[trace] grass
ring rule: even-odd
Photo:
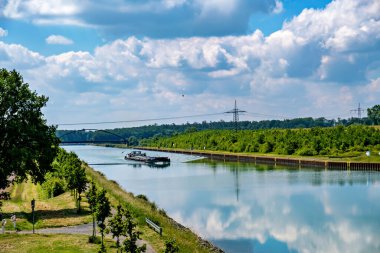
[[[94,170],[90,166],[85,166],[87,175],[95,181],[99,185],[105,189],[108,193],[111,203],[115,206],[119,203],[126,205],[136,218],[138,222],[138,229],[143,232],[142,238],[150,243],[153,248],[158,252],[163,252],[165,249],[164,241],[168,239],[175,239],[180,248],[180,252],[212,252],[213,248],[207,245],[194,233],[188,229],[183,227],[165,215],[163,210],[156,209],[154,204],[141,198],[137,198],[132,194],[125,191],[115,182],[107,180],[103,174]],[[161,236],[146,225],[145,219],[146,217],[158,223],[163,229],[163,235]]]
[[[66,253],[73,252],[84,253],[99,252],[100,245],[88,243],[88,236],[84,235],[54,234],[56,235],[28,234],[6,234],[4,235],[0,235],[0,252],[13,253],[34,253],[57,252],[62,252]],[[116,248],[113,248],[114,242],[110,239],[106,239],[105,244],[107,248],[107,252],[116,252]]]
[[[34,197],[36,201],[35,212],[35,228],[60,227],[65,226],[76,225],[91,222],[92,219],[89,213],[87,202],[83,201],[82,206],[83,209],[81,214],[77,214],[74,198],[67,192],[56,197],[47,199],[40,185],[35,185],[29,181],[13,185],[9,190],[11,195],[11,200],[4,201],[2,209],[4,217],[8,219],[14,214],[17,216],[17,229],[22,230],[32,230],[32,218],[31,201]],[[8,220],[6,226],[6,230],[14,230],[12,223]],[[82,199],[86,199],[83,196]]]
[[[225,151],[201,150],[193,149],[192,152],[197,152],[211,154],[216,154],[237,155],[254,156],[261,157],[284,158],[306,160],[332,161],[344,161],[367,162],[371,162],[380,163],[380,156],[378,151],[372,153],[371,157],[367,157],[364,152],[350,152],[333,156],[332,155],[328,156],[311,156],[289,155],[285,155],[270,153],[257,153],[259,152],[254,153],[250,152],[250,153],[237,152],[237,153]],[[191,152],[187,149],[169,148],[165,148],[147,147],[159,151],[178,151]],[[146,148],[145,146],[141,148]]]
[[[98,252],[99,245],[89,244],[87,235],[25,235],[14,233],[13,225],[9,219],[12,214],[16,214],[17,218],[17,230],[32,230],[32,221],[30,201],[34,198],[36,201],[36,206],[35,210],[36,218],[35,228],[58,227],[81,224],[85,223],[92,222],[92,218],[89,214],[88,209],[88,204],[83,196],[82,206],[84,210],[82,214],[77,214],[73,197],[67,192],[56,197],[47,199],[40,185],[34,185],[30,181],[14,185],[8,190],[11,194],[11,200],[4,201],[2,209],[4,215],[8,220],[6,227],[7,235],[0,235],[0,252]],[[103,187],[107,192],[111,202],[114,207],[121,203],[126,206],[132,212],[138,223],[138,229],[143,232],[142,238],[146,241],[158,252],[163,252],[165,249],[165,240],[171,239],[175,239],[177,244],[180,248],[180,252],[212,252],[213,248],[188,229],[177,223],[167,216],[163,210],[158,209],[156,205],[148,200],[140,197],[136,197],[132,194],[125,191],[114,181],[110,181],[102,174],[94,170],[88,166],[84,165],[86,170],[87,175],[95,181],[99,187]],[[157,223],[163,228],[163,235],[161,236],[146,225],[145,220],[146,216]],[[113,244],[111,240],[108,245]]]

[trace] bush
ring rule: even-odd
[[[101,242],[101,241],[100,237],[92,236],[90,236],[88,240],[89,243],[96,244],[100,244]]]
[[[297,155],[306,156],[313,156],[318,154],[317,151],[316,152],[313,148],[309,147],[304,147],[300,149],[296,152]]]
[[[141,194],[137,195],[136,198],[138,198],[148,202],[149,201],[147,197],[145,195]]]
[[[66,182],[62,179],[55,177],[49,177],[42,185],[42,187],[46,194],[48,198],[51,198],[59,195],[65,192],[66,186]]]
[[[169,239],[165,241],[165,253],[175,253],[179,252],[179,248],[177,244],[176,243],[175,239]]]

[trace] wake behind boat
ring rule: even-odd
[[[124,158],[126,160],[131,160],[135,161],[142,162],[152,165],[169,165],[170,163],[170,158],[166,157],[159,157],[147,156],[146,153],[142,153],[141,151],[132,151],[132,152],[127,154]]]

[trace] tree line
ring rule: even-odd
[[[268,153],[288,155],[315,156],[313,155],[331,156],[373,150],[380,151],[380,130],[373,127],[358,125],[344,126],[340,126],[325,128],[319,127],[315,127],[308,129],[277,129],[255,130],[242,130],[236,132],[232,130],[213,130],[199,131],[168,137],[152,138],[148,140],[144,140],[141,144],[145,146],[172,148],[207,150],[213,150],[235,152],[248,152]]]
[[[126,139],[129,145],[134,146],[139,145],[142,140],[151,138],[168,137],[184,133],[189,133],[194,131],[209,130],[233,130],[236,126],[234,122],[227,122],[222,120],[217,122],[210,122],[178,124],[170,124],[156,125],[158,124],[137,127],[127,128],[108,129],[107,131],[111,132]],[[281,129],[305,128],[324,127],[332,127],[338,125],[348,126],[355,124],[369,125],[380,124],[380,108],[373,107],[369,109],[369,113],[370,117],[359,119],[357,118],[330,120],[323,118],[310,118],[312,117],[280,120],[246,121],[242,121],[238,122],[237,126],[239,130]],[[81,131],[61,130],[57,130],[56,135],[63,141],[119,141],[122,139],[106,132],[98,131]]]

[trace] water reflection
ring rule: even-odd
[[[371,172],[328,172],[312,170],[306,171],[275,171],[271,169],[259,171],[237,170],[235,165],[228,166],[220,165],[230,171],[234,180],[236,200],[227,194],[217,195],[213,199],[208,198],[196,208],[186,205],[176,211],[175,218],[185,224],[192,224],[192,228],[230,252],[380,252],[380,239],[376,236],[380,231],[380,213],[379,174]],[[185,198],[192,199],[190,194]],[[254,176],[250,177],[253,172]]]
[[[233,163],[228,164],[200,162],[181,163],[190,158],[170,154],[172,162],[170,166],[163,169],[153,169],[143,165],[96,166],[96,169],[102,171],[109,178],[117,181],[128,190],[138,194],[143,194],[166,210],[169,215],[229,252],[366,252],[380,252],[380,186],[380,173],[372,172],[323,171],[312,169],[287,169],[271,166],[257,166]],[[102,150],[88,147],[77,151],[78,155],[87,161],[96,159],[108,162],[120,160],[120,149]]]

